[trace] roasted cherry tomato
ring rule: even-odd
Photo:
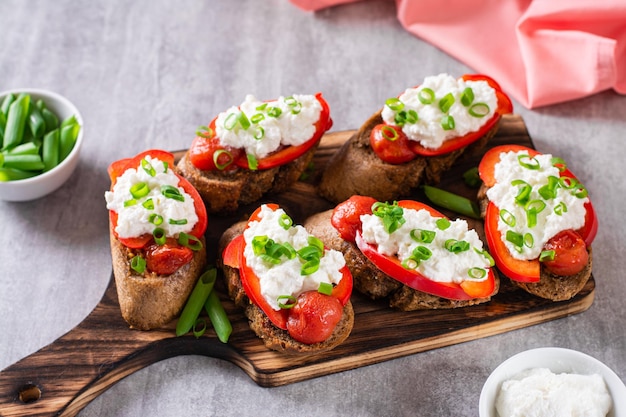
[[[222,259],[224,264],[230,267],[238,269],[243,288],[249,299],[263,311],[276,327],[287,330],[287,322],[291,309],[286,309],[274,310],[265,299],[261,292],[259,277],[254,272],[247,264],[244,254],[245,242],[243,234],[236,237],[227,245],[222,254]],[[352,291],[353,286],[352,277],[348,268],[346,266],[341,269],[342,277],[339,284],[335,285],[331,293],[330,297],[338,300],[342,307],[349,301]],[[261,206],[254,211],[247,222],[249,223],[258,220]],[[265,205],[273,210],[277,210],[279,206],[274,204]]]
[[[222,146],[218,138],[213,135],[209,136],[197,136],[193,141],[189,150],[189,160],[197,169],[210,171],[217,170],[230,171],[236,169],[235,161],[242,157],[245,153],[243,149],[226,146]],[[211,125],[214,127],[214,120]],[[213,155],[210,158],[206,155]]]
[[[562,276],[568,276],[577,274],[585,267],[588,261],[588,255],[587,246],[579,234],[571,230],[565,230],[552,237],[544,246],[544,250],[554,250],[555,254],[554,259],[542,262],[548,270],[554,274]]]
[[[328,104],[322,96],[319,92],[316,96],[322,107],[318,121],[315,124],[315,131],[311,138],[302,144],[295,146],[283,146],[266,157],[258,160],[256,169],[261,170],[265,170],[286,164],[301,156],[318,143],[324,133],[332,127],[332,121]],[[214,158],[215,152],[227,150],[232,156],[232,163],[227,163],[230,170],[236,166],[246,169],[250,169],[247,157],[243,149],[239,149],[230,147],[222,147],[217,137],[214,137],[210,140],[202,140],[198,137],[193,141],[189,150],[190,158],[193,165],[200,169],[206,170],[219,169],[214,162]],[[228,162],[228,155],[221,152],[222,156],[218,156],[218,165],[222,165]],[[215,117],[209,126],[215,133]]]
[[[332,334],[343,313],[343,305],[337,298],[322,294],[316,291],[308,291],[299,295],[294,306],[289,310],[287,321],[287,330],[292,338],[306,344],[312,344],[322,342],[329,338]]]
[[[175,239],[168,238],[164,245],[153,244],[149,245],[145,250],[146,265],[149,270],[160,275],[169,275],[175,272],[180,268],[190,262],[194,256],[193,251],[189,248],[179,245]]]
[[[519,260],[511,256],[506,246],[502,241],[501,234],[498,229],[499,209],[492,203],[488,204],[485,219],[485,232],[488,245],[498,268],[511,279],[523,282],[539,282],[541,266],[538,260]],[[489,187],[495,185],[495,166],[500,160],[500,153],[527,151],[530,156],[534,156],[540,154],[537,150],[520,145],[507,144],[494,147],[487,151],[479,164],[479,175],[484,184]],[[598,220],[592,202],[588,201],[584,206],[586,210],[585,215],[585,222],[582,228],[576,231],[587,247],[591,245],[598,231]],[[576,178],[574,174],[567,168],[560,172],[561,177]],[[588,254],[586,250],[584,255],[580,251],[581,261],[585,258],[585,265]]]
[[[366,257],[378,268],[387,275],[413,289],[448,299],[463,300],[486,297],[492,295],[495,290],[495,277],[492,270],[488,271],[487,279],[480,281],[466,280],[459,284],[455,283],[444,283],[434,281],[414,270],[409,270],[403,267],[401,261],[396,257],[387,256],[379,253],[376,246],[366,242],[362,237],[359,229],[356,234],[355,242],[357,246]],[[398,202],[398,206],[408,209],[418,210],[425,209],[434,217],[446,218],[445,216],[428,205],[413,200],[403,200]]]
[[[370,197],[354,195],[334,208],[331,218],[331,223],[343,239],[347,241],[354,242],[356,236],[356,232],[361,229],[361,223],[360,216],[366,214],[371,214],[373,204],[376,203],[376,199]]]
[[[370,145],[379,158],[388,163],[393,164],[401,164],[413,160],[418,155],[409,148],[409,140],[400,127],[383,124],[379,124],[372,129],[370,136]]]

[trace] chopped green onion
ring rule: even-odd
[[[291,113],[293,114],[297,114],[301,112],[302,106],[301,102],[297,101],[294,97],[291,96],[285,99],[285,103],[290,107],[291,107]]]
[[[531,248],[534,246],[534,236],[530,233],[525,233],[524,236],[523,242],[526,247]]]
[[[554,207],[554,213],[560,216],[568,211],[566,204],[562,201],[559,204]]]
[[[478,168],[479,167],[472,167],[464,172],[463,175],[464,182],[470,187],[475,188],[479,188],[482,183],[482,181],[479,175]]]
[[[514,227],[516,223],[516,219],[514,215],[512,213],[505,209],[501,209],[499,213],[501,219],[504,223],[510,227]]]
[[[436,224],[439,229],[441,230],[445,230],[449,228],[451,224],[449,220],[445,218],[440,218],[436,220]]]
[[[551,161],[553,166],[558,168],[559,170],[559,172],[563,172],[567,169],[567,165],[565,161],[561,158],[557,157],[552,157]]]
[[[159,227],[158,227],[153,230],[153,236],[155,241],[158,245],[162,245],[165,244],[166,240],[166,235],[165,230]]]
[[[288,309],[292,308],[296,305],[297,301],[297,300],[294,296],[290,295],[281,295],[277,297],[278,306],[282,309]],[[283,302],[284,299],[287,302]]]
[[[260,113],[255,113],[250,119],[250,120],[253,124],[257,124],[265,119],[265,118],[264,114]]]
[[[141,274],[145,271],[146,267],[146,263],[145,259],[141,256],[139,255],[135,255],[131,260],[130,265],[133,270],[140,274]]]
[[[201,337],[205,332],[207,327],[206,321],[204,319],[198,318],[195,322],[192,329],[193,333],[193,334],[196,338],[197,339]]]
[[[522,180],[515,180],[511,182],[512,186],[522,185],[518,191],[518,193],[515,198],[516,202],[521,205],[525,205],[528,201],[529,198],[532,191],[532,186],[526,182]]]
[[[200,126],[196,131],[196,135],[207,139],[211,139],[212,138],[214,134],[213,129],[207,126]]]
[[[156,174],[156,172],[153,166],[152,166],[145,158],[141,160],[141,166],[142,168],[149,176],[154,177]]]
[[[427,260],[431,258],[432,256],[432,252],[429,248],[420,245],[415,248],[412,252],[412,257],[421,260]]]
[[[555,251],[553,250],[546,250],[542,251],[539,257],[539,261],[542,262],[549,261],[553,261],[555,258]]]
[[[203,244],[201,240],[195,236],[187,233],[181,232],[178,238],[178,243],[183,246],[187,247],[194,251],[198,251],[203,248]]]
[[[227,343],[231,333],[232,333],[232,326],[220,301],[219,297],[213,289],[209,294],[204,306],[215,331],[219,339],[223,343]]]
[[[129,200],[124,201],[124,207],[129,207],[133,206],[137,204],[137,200],[133,199],[129,199]]]
[[[297,251],[298,256],[304,260],[309,260],[317,258],[318,260],[321,256],[321,251],[316,247],[312,245],[309,245],[304,247]]]
[[[477,267],[473,267],[468,270],[468,276],[472,279],[481,279],[485,277],[487,273],[487,271],[483,268]]]
[[[162,216],[156,213],[151,213],[148,219],[149,222],[157,226],[161,225],[162,224],[164,220]]]
[[[169,219],[168,222],[169,224],[174,225],[184,225],[188,223],[188,220],[186,219]]]
[[[59,164],[59,144],[60,138],[58,129],[55,129],[45,134],[42,145],[42,160],[44,164],[44,172],[52,169]]]
[[[481,103],[476,103],[470,106],[468,110],[468,113],[472,116],[477,118],[481,118],[484,117],[489,114],[490,110],[490,107],[485,103],[479,102]]]
[[[403,216],[404,212],[402,208],[397,205],[397,201],[391,204],[380,202],[376,202],[372,207],[373,214],[378,217],[382,218],[384,229],[390,234],[397,230],[400,226],[406,222]]]
[[[180,192],[180,190],[176,187],[169,185],[162,185],[161,188],[161,193],[167,198],[173,199],[182,202],[184,202],[184,197]]]
[[[461,95],[461,103],[466,107],[470,106],[473,102],[475,97],[474,94],[473,89],[470,87],[466,87],[463,91]]]
[[[226,118],[224,122],[224,128],[228,130],[233,130],[235,127],[237,123],[238,119],[238,115],[234,113],[230,113]]]
[[[495,265],[495,261],[493,257],[490,254],[490,253],[483,249],[484,250],[480,250],[476,248],[474,248],[475,252],[479,254],[484,256],[488,261],[490,266],[492,267]]]
[[[138,199],[144,197],[149,194],[150,190],[149,185],[145,182],[140,182],[133,184],[130,188],[130,192],[132,196],[136,199]]]
[[[232,154],[228,151],[224,149],[217,149],[213,154],[213,160],[215,165],[218,170],[223,170],[231,164],[234,160]],[[225,160],[224,162],[220,162],[220,160]]]
[[[442,117],[441,121],[441,125],[443,129],[447,131],[449,130],[453,130],[455,127],[455,121],[452,115],[446,115]]]
[[[541,200],[536,199],[530,201],[526,203],[525,208],[526,211],[533,210],[537,212],[538,213],[544,210],[546,206],[545,202]]]
[[[436,234],[436,232],[428,230],[420,229],[413,229],[410,233],[410,237],[415,241],[419,243],[432,243],[435,238]]]
[[[538,192],[542,198],[548,200],[556,198],[557,194],[557,187],[559,183],[558,177],[552,176],[548,176],[548,183],[544,185],[539,188]]]
[[[242,128],[242,129],[247,130],[250,126],[250,122],[245,113],[243,111],[239,113],[238,120],[239,123]]]
[[[436,187],[425,185],[423,189],[427,198],[436,205],[455,212],[462,215],[476,219],[480,219],[481,218],[479,205],[475,201]]]
[[[283,213],[279,218],[278,221],[279,225],[285,230],[287,230],[293,225],[293,221],[287,214]]]
[[[506,234],[506,240],[513,244],[516,248],[520,248],[523,246],[524,242],[524,236],[519,233],[515,232],[511,230],[508,230]]]
[[[419,119],[418,115],[416,111],[412,109],[411,109],[407,111],[406,118],[406,123],[413,124],[417,123],[417,122]]]
[[[257,109],[255,110],[261,111],[265,110],[268,105],[268,103],[263,103],[255,108]]]
[[[318,292],[326,295],[330,295],[332,294],[333,286],[331,283],[324,282],[320,282],[318,289]]]
[[[392,127],[388,125],[383,125],[380,131],[383,137],[384,138],[388,140],[393,142],[399,138],[398,132]]]
[[[409,258],[404,259],[401,264],[403,268],[407,269],[408,270],[414,270],[419,266],[420,260],[412,257],[407,257]]]
[[[404,104],[400,99],[393,97],[395,98],[390,98],[386,100],[385,104],[392,110],[397,112],[398,111],[402,110],[404,108]]]
[[[252,154],[247,154],[247,158],[248,164],[250,170],[257,170],[258,168],[258,161],[254,155]]]
[[[216,268],[210,268],[200,276],[185,305],[176,325],[176,335],[181,336],[189,332],[196,321],[201,311],[203,306],[214,286],[216,280],[217,274]]]
[[[454,103],[455,99],[452,93],[448,93],[441,99],[440,100],[438,104],[440,109],[443,113],[447,113],[450,109]]]
[[[152,199],[153,198],[150,198],[146,200],[142,203],[142,206],[148,210],[153,210],[154,208],[154,203]]]
[[[537,170],[540,169],[540,165],[538,160],[534,157],[529,156],[531,155],[525,154],[522,154],[518,155],[518,161],[521,166],[525,168],[533,170]]]
[[[169,163],[165,161],[161,161],[163,162],[163,165],[164,173],[167,173],[169,168]]]
[[[431,104],[434,102],[435,98],[435,93],[431,88],[425,87],[418,92],[418,98],[421,103],[426,105]]]
[[[275,118],[279,118],[282,113],[282,110],[278,107],[270,107],[267,112],[268,116]]]
[[[265,131],[263,127],[261,126],[256,126],[255,132],[254,135],[255,140],[261,140],[265,135]]]
[[[324,251],[324,243],[317,237],[310,235],[307,240],[308,244],[317,248],[321,255]]]
[[[449,251],[456,254],[466,251],[470,249],[470,245],[469,242],[461,240],[451,239],[449,239],[444,242],[444,247]]]

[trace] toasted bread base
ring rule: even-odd
[[[238,307],[242,308],[249,321],[250,328],[262,341],[267,348],[273,350],[287,354],[300,355],[316,354],[329,351],[345,341],[351,333],[354,323],[354,311],[350,300],[344,305],[342,317],[336,326],[331,336],[323,342],[312,344],[304,344],[292,338],[287,331],[277,328],[261,310],[249,300],[243,288],[239,274],[238,269],[224,265],[219,255],[217,264],[222,268],[230,297]],[[247,222],[238,222],[225,231],[220,240],[218,246],[220,255],[231,240],[243,232]]]
[[[561,276],[553,274],[542,264],[540,270],[540,281],[533,283],[527,283],[511,280],[514,285],[536,296],[553,301],[563,301],[571,299],[582,290],[591,276],[592,268],[592,252],[591,247],[587,248],[589,254],[588,261],[584,268],[577,274],[570,276]],[[482,218],[486,215],[487,206],[489,202],[487,195],[488,187],[483,184],[479,190],[477,196]]]
[[[177,165],[178,172],[189,181],[198,191],[204,200],[207,212],[217,214],[229,214],[237,210],[240,206],[252,203],[259,200],[264,195],[270,193],[279,193],[286,190],[299,179],[312,160],[319,142],[303,155],[284,165],[270,169],[253,171],[246,169],[237,169],[233,171],[204,171],[197,168],[190,162],[187,151]]]
[[[327,247],[341,251],[344,255],[347,264],[353,276],[354,288],[361,293],[373,299],[388,298],[390,307],[405,311],[410,311],[432,309],[449,309],[469,306],[488,302],[492,297],[485,297],[468,300],[451,300],[429,294],[413,289],[386,275],[365,257],[355,244],[343,240],[331,223],[332,209],[311,216],[304,222],[304,226],[308,231],[322,240]],[[499,291],[499,278],[496,273],[496,287],[492,296]]]
[[[172,274],[165,276],[154,274],[139,275],[130,268],[131,250],[119,242],[110,229],[110,236],[113,270],[122,317],[133,329],[146,330],[158,328],[168,323],[180,314],[197,280],[206,264],[206,250],[195,251],[192,261]],[[204,237],[201,242],[206,248]]]
[[[389,201],[410,195],[417,187],[423,184],[437,184],[448,169],[466,152],[481,149],[496,134],[499,124],[497,124],[480,139],[468,146],[444,155],[431,157],[418,157],[411,161],[401,164],[390,164],[383,161],[375,154],[370,145],[370,133],[375,126],[383,122],[380,110],[368,119],[361,127],[329,160],[322,175],[318,188],[318,193],[323,197],[336,204],[346,200],[354,195],[370,196],[380,201]]]

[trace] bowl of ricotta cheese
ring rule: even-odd
[[[595,417],[613,417],[626,415],[626,387],[621,379],[608,367],[598,360],[584,353],[568,349],[552,347],[547,347],[529,350],[516,354],[499,365],[491,374],[485,383],[481,392],[479,404],[479,417],[516,417],[527,416],[560,417],[582,416]]]

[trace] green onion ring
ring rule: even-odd
[[[275,118],[279,118],[282,113],[282,110],[278,107],[270,107],[267,112],[268,116]]]
[[[162,216],[158,214],[154,213],[151,213],[148,219],[148,221],[156,226],[158,226],[162,224],[164,220]]]
[[[146,267],[146,263],[145,259],[141,256],[139,255],[135,255],[131,260],[130,265],[133,270],[140,274],[141,274],[145,271]]]
[[[418,92],[418,98],[421,103],[425,105],[431,104],[433,103],[435,99],[435,94],[434,92],[431,88],[425,87]]]
[[[537,159],[527,154],[521,154],[519,155],[518,156],[518,161],[521,166],[525,168],[533,170],[537,170],[540,169],[540,165]]]
[[[137,204],[137,200],[135,199],[131,199],[124,201],[124,207],[128,207],[133,206]]]
[[[472,279],[480,280],[486,276],[487,272],[484,268],[477,267],[473,267],[468,270],[468,276]]]
[[[560,216],[568,211],[566,204],[562,201],[559,204],[554,207],[554,212],[555,214]]]
[[[416,111],[412,109],[409,109],[406,114],[406,123],[413,124],[417,123],[419,119],[418,115]]]
[[[445,230],[450,227],[451,224],[449,220],[445,218],[439,218],[436,222],[437,227],[441,230]]]
[[[331,283],[325,282],[321,282],[320,281],[319,286],[317,291],[322,294],[329,295],[329,296],[332,294],[333,286]]]
[[[565,161],[561,158],[557,157],[552,157],[551,161],[553,166],[558,168],[559,170],[559,172],[563,172],[567,169],[567,165]]]
[[[549,261],[553,261],[555,258],[555,251],[553,250],[546,250],[542,251],[539,257],[539,261],[542,262]]]
[[[432,243],[436,236],[436,232],[434,231],[422,229],[413,229],[410,233],[410,237],[415,241],[419,243]]]
[[[412,257],[414,257],[421,260],[427,260],[431,258],[432,256],[432,251],[426,247],[424,246],[417,246],[412,252]]]
[[[285,230],[289,230],[289,229],[293,224],[293,220],[286,214],[284,213],[279,217],[278,221],[279,225]]]
[[[252,154],[247,154],[247,158],[249,169],[253,171],[258,169],[258,161],[254,155]]]
[[[256,126],[256,129],[254,135],[254,139],[257,140],[262,140],[265,135],[265,131],[263,127],[261,126]]]
[[[278,306],[282,309],[288,309],[292,308],[296,305],[297,301],[297,300],[294,296],[290,295],[281,295],[277,297]],[[286,300],[287,302],[288,303],[283,303],[282,300]]]
[[[153,230],[153,236],[155,241],[158,245],[162,245],[165,244],[166,240],[166,235],[165,230],[159,227],[158,227]]]
[[[226,118],[224,122],[224,128],[228,130],[233,130],[235,127],[237,123],[238,119],[238,115],[235,113],[230,113]]]
[[[154,203],[152,198],[150,198],[146,200],[142,203],[142,206],[148,210],[153,210],[154,208]]]
[[[534,236],[530,233],[526,233],[525,235],[524,233],[523,239],[524,245],[529,248],[532,248],[534,245]]]
[[[493,267],[495,265],[495,261],[493,257],[490,254],[490,253],[483,249],[484,250],[480,250],[476,248],[474,248],[475,252],[481,255],[482,255],[488,260],[490,267]]]
[[[257,124],[265,119],[265,118],[264,114],[260,113],[255,113],[250,119],[250,120],[253,124]]]
[[[143,182],[139,182],[134,184],[130,187],[130,194],[136,199],[142,198],[143,197],[149,194],[150,190],[150,189],[147,183]]]
[[[517,248],[522,248],[524,241],[524,236],[519,233],[515,232],[511,230],[508,230],[506,234],[506,240],[511,243]]]
[[[239,123],[242,128],[242,129],[247,130],[250,126],[251,125],[249,120],[245,113],[243,111],[239,113],[238,120]]]
[[[399,111],[403,109],[404,108],[404,104],[399,98],[393,97],[395,98],[390,98],[386,100],[385,105],[387,105],[391,110],[395,111]]]
[[[227,167],[233,163],[234,159],[231,153],[228,151],[224,149],[217,149],[213,154],[213,160],[215,165],[218,170],[223,170]],[[226,156],[226,160],[224,163],[220,163],[219,161],[222,156]]]
[[[452,93],[448,93],[441,99],[440,100],[438,104],[440,109],[443,113],[447,113],[455,102],[455,99]]]
[[[461,95],[461,103],[466,107],[470,106],[473,102],[475,97],[474,94],[473,89],[470,87],[466,87],[463,91]]]
[[[197,339],[201,337],[205,332],[207,328],[207,324],[205,320],[201,318],[198,318],[195,322],[192,329],[193,330],[193,334],[196,338]]]
[[[200,251],[203,247],[202,241],[200,239],[193,235],[181,232],[178,238],[178,243],[194,251]]]
[[[380,130],[382,137],[390,141],[396,141],[399,137],[398,133],[395,129],[388,125],[383,125]]]
[[[214,134],[213,129],[207,126],[200,126],[196,131],[196,135],[207,139],[211,139],[212,138]]]
[[[188,223],[188,220],[186,219],[169,219],[168,222],[169,224],[174,225],[184,225]]]
[[[414,270],[419,266],[420,260],[412,257],[407,257],[409,258],[404,259],[401,264],[403,268],[407,269],[408,270]]]
[[[170,185],[162,185],[161,188],[161,193],[167,198],[173,199],[182,202],[184,202],[184,196],[183,196],[178,188]]]
[[[484,117],[489,114],[490,110],[490,108],[486,103],[480,102],[481,103],[476,103],[470,106],[468,110],[468,113],[472,116],[477,118],[481,118]]]
[[[255,110],[261,111],[265,110],[268,105],[268,103],[263,103],[255,108],[257,109]]]
[[[516,223],[516,219],[514,215],[512,213],[505,209],[501,209],[499,213],[501,219],[504,223],[510,227],[514,227]]]
[[[447,131],[449,130],[453,130],[455,127],[455,121],[452,115],[446,115],[442,117],[441,121],[441,125],[443,129]]]
[[[460,241],[455,239],[449,239],[445,241],[444,245],[445,249],[446,249],[451,252],[456,254],[469,250],[470,246],[468,242],[464,241]]]
[[[141,166],[142,168],[149,176],[154,177],[156,174],[156,172],[153,166],[152,166],[145,158],[141,160]]]

